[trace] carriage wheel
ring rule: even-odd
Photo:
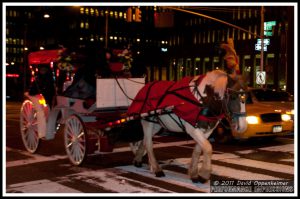
[[[70,161],[74,165],[81,165],[85,159],[87,154],[87,132],[85,128],[84,124],[80,117],[76,115],[71,115],[66,121],[64,129],[64,138],[65,148]]]
[[[40,139],[39,138],[38,131],[37,112],[32,102],[28,100],[25,100],[22,105],[20,113],[20,127],[22,139],[24,145],[27,151],[31,153],[35,153],[37,151],[39,144]]]

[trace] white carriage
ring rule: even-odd
[[[133,99],[139,90],[145,85],[145,78],[107,78],[105,79],[97,78],[96,91],[96,98],[88,105],[88,101],[85,99],[72,98],[61,95],[55,95],[56,101],[55,105],[51,107],[46,103],[42,94],[32,96],[25,92],[26,99],[22,105],[20,115],[20,126],[23,143],[27,151],[34,154],[37,150],[41,139],[46,140],[50,140],[54,139],[60,127],[64,126],[64,143],[67,155],[70,161],[74,165],[79,165],[83,163],[87,155],[97,152],[109,152],[113,150],[113,144],[108,141],[108,133],[121,130],[126,131],[124,125],[130,123],[133,119],[126,116],[127,109],[131,103],[131,99]],[[44,63],[53,64],[57,59],[57,53],[48,51],[30,53],[29,64],[39,64]],[[134,154],[138,144],[142,138],[129,142]],[[66,82],[64,86],[66,87],[70,85],[70,82]]]

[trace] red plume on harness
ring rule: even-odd
[[[227,66],[229,69],[233,70],[236,74],[240,74],[239,65],[239,59],[234,48],[233,38],[229,38],[227,42],[227,44],[221,44],[221,48],[225,49],[226,51],[226,53],[224,57],[224,60],[226,60]]]

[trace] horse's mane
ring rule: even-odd
[[[222,99],[223,99],[227,84],[228,79],[227,74],[225,71],[219,70],[215,70],[208,72],[203,79],[199,86],[200,87],[199,89],[201,93],[201,95],[204,95],[205,85],[211,85],[214,90],[215,93],[218,93],[221,98]]]

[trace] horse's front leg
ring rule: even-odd
[[[189,170],[189,175],[192,181],[195,183],[199,181],[198,170],[198,166],[201,153],[201,148],[199,144],[196,144],[194,148],[192,156],[190,165]]]
[[[148,162],[151,170],[152,171],[155,173],[156,177],[160,177],[165,176],[165,175],[158,163],[155,157],[153,149],[153,144],[152,137],[159,131],[161,127],[160,125],[155,123],[142,120],[142,124],[144,133],[144,145],[147,151],[148,158]]]
[[[191,165],[189,170],[190,176],[193,182],[197,182],[197,179],[202,183],[206,182],[210,177],[212,169],[211,161],[212,153],[212,147],[210,143],[206,137],[203,131],[199,129],[195,129],[195,128],[189,125],[186,128],[188,134],[195,140],[197,144],[196,145],[193,153]],[[203,152],[203,162],[202,167],[198,170],[198,166],[199,158],[201,154],[201,148]],[[196,172],[197,170],[198,172],[198,176],[197,178]]]

